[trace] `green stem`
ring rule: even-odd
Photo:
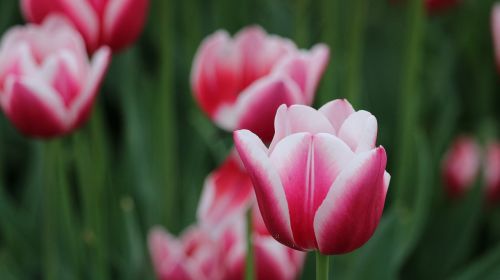
[[[254,271],[255,273],[254,264],[254,254],[252,240],[252,209],[249,209],[247,213],[247,219],[246,217],[247,225],[246,237],[247,243],[247,247],[245,275],[245,279],[248,280],[254,280],[255,278]]]
[[[328,280],[329,278],[329,256],[327,255],[323,255],[318,251],[316,251],[316,280]]]

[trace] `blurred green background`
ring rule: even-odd
[[[83,129],[63,139],[48,142],[26,139],[19,135],[2,115],[0,123],[0,279],[154,279],[146,244],[147,231],[153,225],[160,224],[177,234],[194,221],[196,208],[204,179],[227,155],[232,145],[231,134],[217,129],[203,114],[193,100],[189,82],[191,64],[195,52],[204,37],[221,28],[233,34],[246,25],[259,24],[269,32],[293,39],[302,48],[308,48],[318,42],[325,42],[331,47],[331,59],[316,98],[316,107],[335,98],[347,97],[357,109],[366,109],[377,117],[379,125],[378,143],[387,149],[389,161],[388,171],[393,175],[383,218],[373,238],[362,248],[350,254],[332,257],[332,279],[500,279],[500,205],[487,207],[484,202],[481,178],[465,197],[456,201],[449,200],[443,191],[440,174],[440,160],[453,138],[464,132],[474,135],[483,142],[497,138],[500,121],[499,78],[495,68],[490,28],[491,0],[463,0],[456,8],[428,16],[421,0],[380,1],[358,0],[253,0],[196,0],[168,1],[152,1],[146,30],[137,45],[114,57],[90,121]],[[0,1],[0,32],[23,22],[17,0]],[[314,259],[312,253],[308,258],[301,279],[311,279],[314,274]]]

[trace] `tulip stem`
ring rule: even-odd
[[[247,245],[246,264],[245,271],[245,279],[248,280],[253,280],[255,279],[254,272],[254,255],[252,243],[252,209],[250,208],[247,213],[247,229],[246,233]]]
[[[329,256],[327,255],[323,255],[318,251],[316,251],[316,280],[325,280],[329,279]]]

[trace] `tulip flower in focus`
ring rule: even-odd
[[[487,149],[484,175],[485,176],[486,190],[488,200],[493,203],[500,201],[500,143],[490,143]]]
[[[234,133],[236,147],[245,166],[253,182],[259,207],[268,230],[281,243],[299,250],[316,250],[326,255],[347,253],[363,245],[373,234],[379,222],[384,207],[390,176],[385,170],[386,164],[386,153],[383,147],[376,147],[377,127],[376,117],[366,111],[355,111],[347,100],[335,100],[316,110],[304,105],[280,106],[276,114],[275,123],[275,134],[269,148],[253,133],[247,130],[239,130]]]
[[[70,20],[83,36],[87,45],[88,50],[92,53],[101,46],[107,45],[114,51],[119,51],[134,42],[140,34],[144,26],[149,4],[149,0],[103,0],[99,1],[91,0],[21,0],[21,5],[24,16],[29,22],[40,23],[49,15],[54,14],[62,14]]]
[[[214,280],[221,279],[222,268],[221,264],[222,250],[221,243],[214,239],[206,231],[194,226],[185,231],[178,240],[160,227],[153,228],[150,232],[148,237],[149,251],[156,275],[159,280]]]
[[[67,134],[82,125],[88,118],[93,102],[110,60],[110,50],[106,47],[101,47],[89,62],[84,43],[79,33],[70,26],[63,18],[55,16],[46,19],[42,25],[29,25],[10,29],[3,37],[0,47],[0,105],[7,116],[17,129],[25,135],[35,137],[48,138]]]
[[[225,221],[229,220],[233,215],[243,215],[250,206],[253,201],[253,186],[249,177],[236,151],[233,151],[219,168],[212,172],[205,181],[199,206],[197,213],[198,218],[202,223],[207,225],[214,229],[215,225],[223,226]]]
[[[200,106],[205,112],[217,125],[226,130],[231,131],[238,129],[248,129],[260,136],[266,141],[271,140],[273,133],[272,121],[278,107],[282,104],[312,104],[316,88],[328,61],[329,51],[325,45],[320,44],[313,47],[310,51],[298,50],[294,43],[286,39],[273,35],[269,35],[262,29],[256,26],[245,28],[232,38],[224,31],[219,31],[206,38],[198,50],[193,63],[191,81],[195,97]]]
[[[442,173],[444,184],[449,195],[456,198],[462,196],[473,184],[479,170],[480,164],[480,150],[475,141],[469,137],[463,136],[456,139],[449,151],[447,153],[442,164]]]
[[[491,27],[494,51],[494,53],[496,61],[497,69],[500,69],[500,3],[499,5],[498,3],[493,6],[491,14]]]

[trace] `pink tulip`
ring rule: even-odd
[[[442,165],[443,179],[447,191],[450,197],[456,198],[462,196],[473,184],[479,170],[480,164],[480,151],[475,141],[469,137],[463,136],[456,139],[450,149],[445,156]]]
[[[0,105],[11,122],[25,135],[44,138],[54,137],[69,133],[83,124],[88,118],[93,102],[110,60],[110,50],[106,47],[100,48],[89,62],[82,37],[63,19],[58,17],[50,17],[40,25],[29,25],[22,27],[14,27],[5,34],[0,45]]]
[[[151,230],[148,239],[149,249],[155,272],[159,280],[213,280],[222,279],[222,250],[221,242],[212,238],[208,233],[197,227],[191,227],[184,233],[180,239],[175,238],[167,232],[157,226]]]
[[[496,60],[497,70],[500,70],[500,3],[498,3],[493,6],[491,16],[491,23],[494,51],[495,58]]]
[[[386,163],[386,153],[383,147],[375,147],[377,132],[377,120],[367,111],[355,111],[347,100],[336,100],[326,104],[317,111],[307,106],[299,105],[287,106],[283,105],[278,109],[275,120],[275,135],[268,149],[256,135],[247,130],[239,130],[234,133],[236,147],[244,164],[252,179],[259,207],[267,228],[275,239],[286,245],[299,250],[318,250],[323,254],[339,254],[349,252],[363,245],[373,234],[379,222],[383,209],[390,179],[390,175],[385,171]]]
[[[233,131],[237,129],[249,129],[264,139],[271,140],[273,133],[272,121],[278,107],[282,104],[312,104],[316,88],[328,61],[329,51],[325,45],[320,44],[313,47],[310,51],[300,50],[290,41],[274,35],[269,35],[259,27],[254,26],[241,30],[233,39],[224,31],[219,31],[205,39],[197,52],[193,65],[191,78],[192,88],[197,101],[206,114],[220,127],[229,131]]]
[[[210,227],[213,229],[217,226],[222,226],[235,215],[243,215],[253,202],[253,186],[249,177],[236,151],[233,151],[219,168],[212,172],[205,181],[197,213],[198,218],[201,223]]]
[[[485,166],[485,170],[484,174],[485,178],[487,197],[490,202],[495,203],[500,201],[500,143],[496,142],[497,143],[492,143],[488,146],[487,150]]]
[[[48,15],[58,13],[65,15],[74,25],[84,37],[88,50],[92,53],[101,46],[106,45],[110,47],[115,51],[120,50],[134,42],[138,37],[143,29],[149,4],[149,0],[21,0],[21,4],[22,10],[26,19],[32,22],[41,23]]]

